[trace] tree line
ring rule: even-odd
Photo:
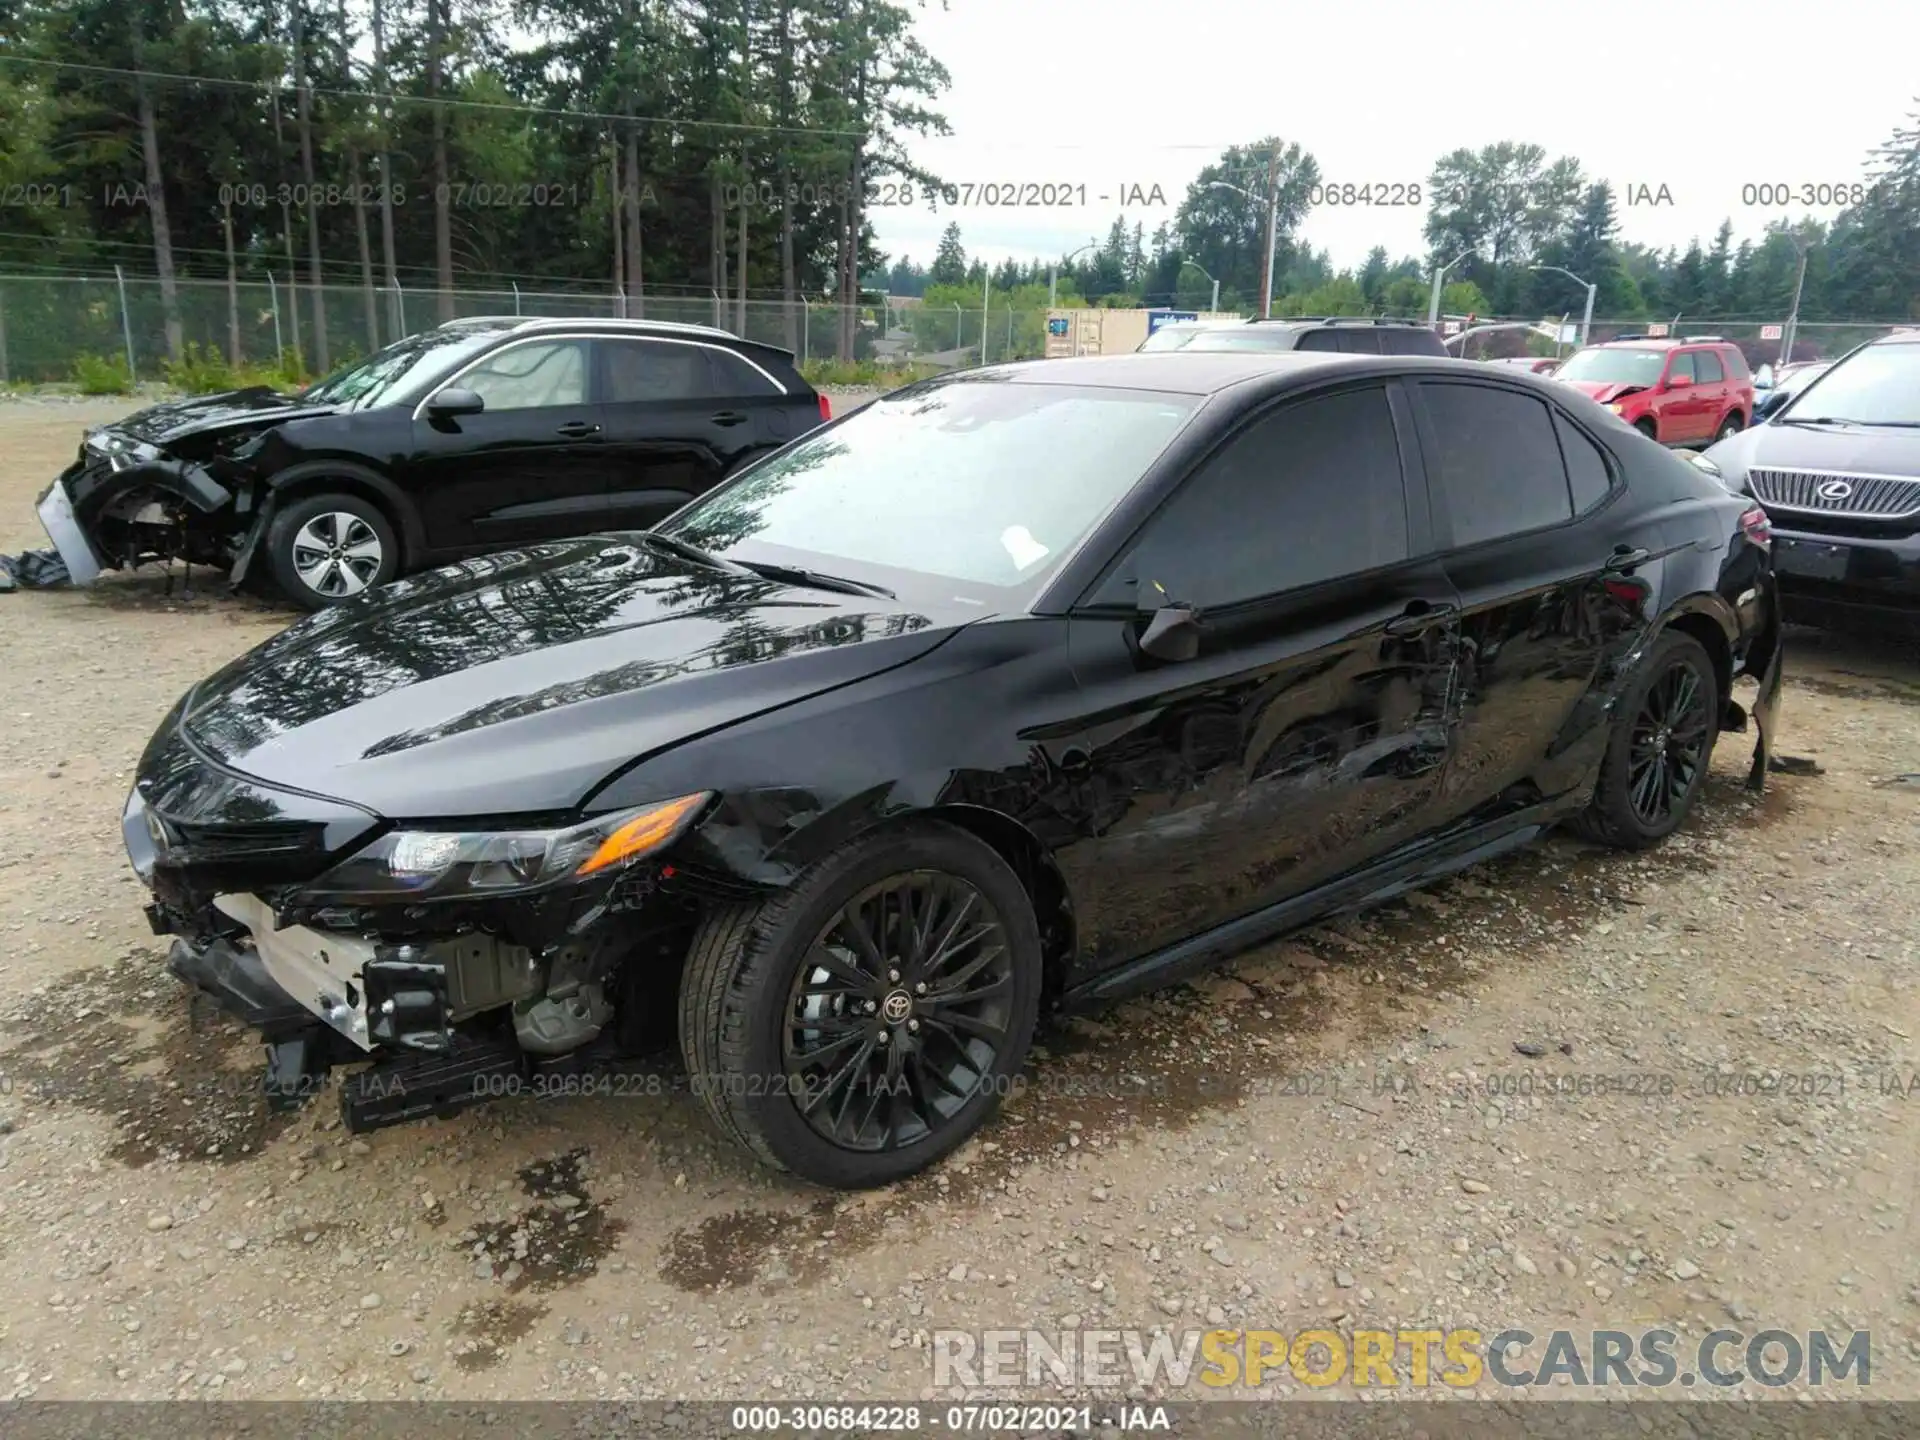
[[[439,318],[453,318],[456,286],[611,286],[641,315],[650,297],[695,292],[712,298],[715,322],[743,324],[748,293],[841,300],[838,350],[851,359],[860,279],[876,257],[865,195],[889,176],[932,182],[907,156],[909,139],[948,132],[935,104],[949,77],[913,34],[911,0],[82,0],[25,0],[0,16],[0,271],[62,273],[117,264],[156,279],[165,311],[166,350],[178,359],[184,341],[179,283],[296,275],[308,297],[290,316],[295,344],[327,366],[330,310],[321,286],[358,287],[368,336],[392,338],[378,293],[399,284],[434,291]]]
[[[782,299],[786,343],[794,345],[803,296],[837,301],[830,351],[854,360],[874,336],[857,321],[876,290],[975,309],[987,285],[995,308],[1045,307],[1050,267],[1044,260],[987,267],[966,257],[956,222],[926,268],[878,248],[869,197],[891,181],[940,186],[910,155],[914,139],[950,133],[938,106],[950,77],[914,34],[915,0],[25,0],[0,10],[0,272],[64,274],[119,266],[158,285],[166,351],[177,358],[188,338],[181,283],[297,277],[305,291],[287,317],[294,347],[326,367],[341,329],[381,342],[398,328],[380,294],[397,286],[432,292],[437,319],[453,317],[456,288],[587,288],[620,294],[633,315],[669,297],[701,296],[716,322],[744,331],[749,297]],[[1596,312],[1612,317],[1779,317],[1807,254],[1803,318],[1916,318],[1920,309],[1920,130],[1911,121],[1865,162],[1861,197],[1830,223],[1778,221],[1759,239],[1734,242],[1732,224],[1680,251],[1642,246],[1621,233],[1620,197],[1570,159],[1518,141],[1440,156],[1423,183],[1428,255],[1393,258],[1382,248],[1347,270],[1299,237],[1325,182],[1312,153],[1272,137],[1226,150],[1189,185],[1172,220],[1150,233],[1116,218],[1102,246],[1059,270],[1058,294],[1101,304],[1207,305],[1217,277],[1223,307],[1250,309],[1261,293],[1269,177],[1278,199],[1277,313],[1424,313],[1431,265],[1465,251],[1443,299],[1449,312],[1539,314],[1583,308],[1579,286],[1530,266],[1557,265],[1599,284]],[[238,303],[227,305],[231,336],[203,336],[238,349]],[[341,295],[361,297],[343,323]]]
[[[1635,242],[1621,231],[1621,198],[1608,182],[1588,179],[1578,161],[1520,141],[1452,151],[1434,162],[1423,186],[1427,255],[1396,258],[1377,246],[1359,267],[1340,269],[1299,235],[1314,202],[1328,197],[1313,155],[1272,137],[1225,152],[1190,183],[1173,219],[1151,232],[1116,217],[1101,246],[1068,264],[969,261],[958,222],[948,226],[929,265],[896,259],[883,279],[890,293],[924,297],[931,308],[978,305],[983,283],[1006,295],[1049,286],[1076,303],[1206,309],[1218,278],[1221,307],[1246,311],[1257,305],[1265,256],[1269,165],[1277,156],[1276,314],[1426,314],[1433,267],[1464,256],[1448,273],[1442,302],[1447,313],[1525,316],[1584,311],[1586,291],[1566,276],[1532,267],[1559,267],[1595,285],[1595,314],[1618,319],[1779,320],[1790,306],[1803,252],[1807,256],[1800,311],[1803,320],[1920,320],[1920,125],[1910,120],[1863,161],[1859,182],[1843,188],[1853,201],[1833,221],[1778,219],[1759,238],[1736,241],[1730,218],[1706,242],[1662,249]]]

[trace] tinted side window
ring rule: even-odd
[[[1572,518],[1573,511],[1567,479],[1550,411],[1544,402],[1523,394],[1481,385],[1422,382],[1419,387],[1439,451],[1432,473],[1437,474],[1457,546],[1466,546],[1502,536],[1526,532]]]
[[[1330,329],[1306,330],[1300,333],[1295,348],[1306,351],[1337,351],[1341,349],[1340,336]]]
[[[1667,377],[1671,381],[1688,381],[1694,379],[1693,358],[1691,351],[1672,355]]]
[[[1430,330],[1409,328],[1384,330],[1380,332],[1382,353],[1401,355],[1423,355],[1444,357],[1450,354],[1438,336]]]
[[[1611,477],[1605,458],[1595,443],[1555,411],[1554,420],[1566,467],[1575,513],[1584,513],[1603,500],[1611,488]]]
[[[479,361],[454,380],[453,385],[474,391],[481,397],[488,412],[582,404],[586,397],[586,345],[580,340],[561,340],[552,342],[511,345]]]
[[[713,392],[713,378],[707,364],[707,347],[642,340],[603,340],[606,399],[610,403],[679,401],[710,397]]]
[[[1393,563],[1408,557],[1405,499],[1398,445],[1384,388],[1372,387],[1309,400],[1265,416],[1231,439],[1153,516],[1121,573],[1136,580],[1138,594],[1152,594],[1155,583],[1176,600],[1204,608],[1230,605]]]
[[[778,389],[763,373],[737,354],[719,349],[708,349],[706,353],[711,371],[714,393],[725,396],[760,396],[778,393]]]
[[[1704,351],[1695,353],[1692,357],[1697,378],[1703,383],[1717,383],[1726,378],[1720,360],[1716,354]]]
[[[1381,339],[1378,332],[1370,329],[1364,330],[1355,328],[1339,332],[1343,351],[1350,353],[1379,355],[1382,351]]]

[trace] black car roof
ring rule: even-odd
[[[551,330],[647,336],[669,339],[696,340],[748,352],[764,352],[791,361],[794,352],[764,342],[748,339],[718,327],[670,321],[610,317],[518,316],[484,316],[455,320],[438,327],[442,330],[459,329],[498,334],[536,334]]]
[[[1391,374],[1415,372],[1541,383],[1524,372],[1509,376],[1474,361],[1424,356],[1351,355],[1317,351],[1196,351],[1183,350],[1025,361],[964,372],[958,378],[1003,380],[1010,383],[1072,385],[1211,395],[1246,382],[1261,380],[1308,381],[1321,374],[1344,372]]]

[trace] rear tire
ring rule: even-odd
[[[1658,442],[1657,424],[1652,418],[1648,417],[1635,422],[1635,428],[1648,439]]]
[[[924,1169],[954,1150],[990,1118],[1017,1082],[1036,1025],[1041,989],[1041,946],[1037,920],[1023,885],[1002,859],[979,839],[947,825],[924,823],[859,837],[813,865],[790,888],[760,903],[716,912],[701,925],[687,957],[679,1003],[680,1042],[691,1083],[720,1131],[764,1162],[826,1187],[857,1189],[886,1185]]]
[[[1725,440],[1739,433],[1744,428],[1742,416],[1736,411],[1729,414],[1723,422],[1715,437],[1716,442]]]
[[[400,546],[391,524],[377,506],[353,494],[325,492],[298,498],[274,515],[264,540],[267,566],[279,591],[302,609],[317,610],[349,600],[393,579],[399,570]]]
[[[1713,661],[1698,640],[1671,630],[1659,638],[1620,698],[1590,806],[1570,827],[1584,838],[1621,849],[1644,849],[1659,843],[1684,822],[1709,769],[1723,707]]]

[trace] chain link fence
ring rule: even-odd
[[[789,349],[804,362],[838,358],[843,307],[809,298],[786,301],[690,295],[624,298],[603,288],[437,290],[353,285],[291,286],[280,280],[227,282],[178,280],[173,308],[182,347],[237,369],[275,367],[296,356],[295,373],[317,374],[450,319],[497,315],[554,318],[639,318],[717,326],[747,338]],[[0,382],[39,383],[73,380],[78,364],[93,362],[131,372],[134,381],[162,381],[174,356],[162,288],[154,278],[0,276]],[[1041,356],[1045,349],[1047,312],[1037,309],[925,307],[877,296],[853,314],[854,359],[950,367]]]
[[[280,279],[227,282],[193,279],[177,281],[174,309],[182,346],[238,370],[256,366],[314,375],[448,319],[495,315],[562,318],[631,317],[710,325],[793,351],[804,363],[838,358],[842,307],[804,297],[793,302],[701,295],[622,297],[601,286],[436,290],[360,285],[290,286]],[[0,276],[0,382],[29,383],[71,381],[88,360],[130,374],[134,381],[163,381],[173,353],[162,289],[153,277]],[[945,368],[1041,357],[1047,352],[1047,310],[931,305],[876,296],[853,314],[854,359]],[[1754,368],[1781,360],[1780,322],[1673,318],[1663,331],[1689,339],[1712,333],[1740,345]],[[1902,326],[1884,323],[1801,322],[1795,329],[1794,359],[1829,358]],[[1479,357],[1553,349],[1554,319],[1525,321],[1542,329],[1474,336],[1467,353]],[[1661,330],[1658,321],[1594,319],[1591,341]]]

